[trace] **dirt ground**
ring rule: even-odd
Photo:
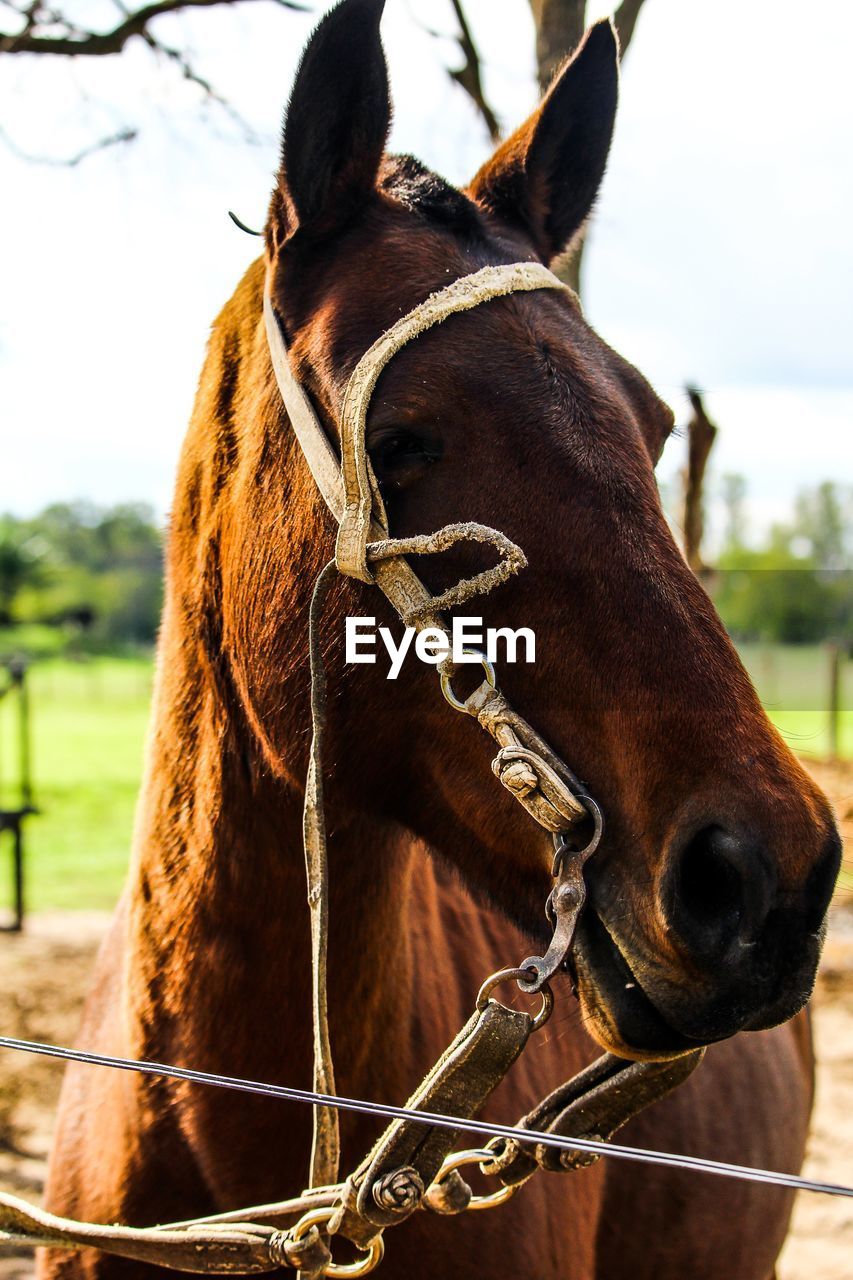
[[[32,917],[22,936],[0,935],[0,1034],[26,1039],[72,1043],[95,952],[108,919],[100,913],[65,913]],[[853,891],[846,887],[837,895],[815,1001],[815,1025],[819,1058],[817,1103],[805,1174],[819,1179],[853,1184]],[[0,1051],[0,1190],[39,1200],[63,1066],[49,1060]],[[779,1266],[778,1280],[850,1280],[853,1275],[853,1201],[800,1193],[791,1232]],[[842,827],[848,869],[853,861],[853,766],[814,766],[812,771],[832,799]],[[30,1280],[33,1274],[32,1258],[24,1251],[0,1256],[0,1280]]]

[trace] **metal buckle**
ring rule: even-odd
[[[434,1181],[433,1186],[440,1184],[451,1172],[470,1164],[478,1164],[483,1172],[483,1165],[492,1163],[494,1156],[494,1151],[485,1148],[480,1149],[470,1149],[454,1153],[446,1157]],[[478,1211],[495,1207],[507,1201],[520,1189],[525,1182],[521,1181],[515,1184],[502,1186],[493,1193],[485,1195],[476,1195],[472,1194],[467,1206],[467,1211]]]

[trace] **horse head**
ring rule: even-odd
[[[839,842],[827,803],[769,722],[712,604],[678,550],[661,508],[654,471],[674,418],[641,374],[595,333],[568,292],[515,293],[449,318],[404,347],[381,375],[369,413],[366,443],[394,537],[426,532],[469,519],[502,531],[524,550],[529,567],[476,606],[489,626],[534,629],[537,661],[498,667],[502,691],[587,784],[607,817],[604,841],[585,869],[589,895],[570,963],[587,1024],[602,1045],[628,1056],[659,1056],[787,1019],[804,1004],[814,981],[825,913],[839,864]],[[348,376],[371,342],[432,292],[489,264],[555,260],[575,240],[590,212],[604,172],[618,98],[618,50],[610,23],[594,25],[533,114],[460,191],[410,157],[386,154],[391,108],[379,27],[383,0],[344,0],[321,21],[304,54],[285,117],[281,164],[266,224],[266,261],[247,276],[236,348],[221,339],[218,422],[243,424],[219,442],[228,467],[215,527],[215,627],[231,681],[270,771],[297,788],[305,766],[307,605],[313,577],[333,553],[335,529],[288,428],[267,355],[259,304],[264,268],[294,368],[333,441]],[[456,868],[470,888],[541,941],[552,851],[549,840],[494,781],[483,734],[441,699],[434,669],[413,662],[395,683],[381,666],[343,666],[345,616],[396,623],[375,587],[342,579],[326,609],[321,636],[330,655],[329,800],[334,827],[369,812],[413,834]],[[483,549],[458,548],[415,565],[434,592],[481,567]],[[190,461],[185,460],[174,533],[179,553],[185,534]]]

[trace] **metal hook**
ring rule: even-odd
[[[244,232],[252,236],[259,237],[263,236],[263,231],[257,231],[250,228],[232,211],[228,210],[228,216],[237,227]]]
[[[583,875],[584,864],[599,845],[603,831],[603,816],[597,803],[584,793],[581,798],[594,822],[593,834],[585,847],[574,851],[564,831],[553,835],[555,853],[552,871],[557,880],[546,903],[546,916],[553,926],[551,941],[544,955],[527,957],[519,968],[523,970],[533,970],[534,976],[529,978],[521,977],[517,980],[520,989],[528,993],[536,992],[552,977],[566,959],[573,942],[578,920],[586,899],[586,888]]]

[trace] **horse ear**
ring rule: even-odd
[[[390,125],[391,111],[387,71],[379,30],[385,0],[342,0],[318,24],[303,53],[284,119],[280,169],[272,206],[273,236],[278,243],[296,234],[313,237],[331,234],[349,219],[374,188]]]
[[[618,96],[618,42],[612,23],[608,19],[591,27],[571,59],[558,74],[537,110],[495,153],[476,175],[467,192],[480,204],[501,219],[525,230],[532,238],[540,257],[547,263],[566,249],[589,215],[603,177],[612,136]]]

